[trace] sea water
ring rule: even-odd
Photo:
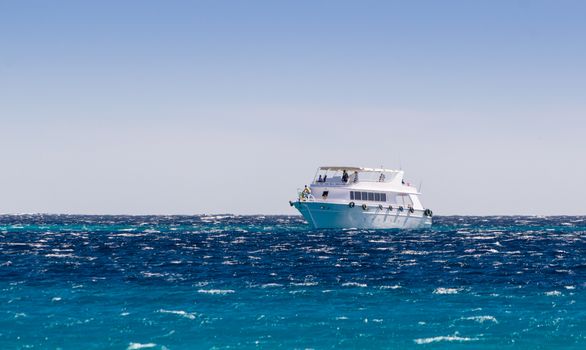
[[[313,230],[298,216],[77,216],[23,215],[0,217],[0,349],[154,349],[327,348],[370,349],[425,348],[524,349],[547,348],[586,349],[586,217],[436,217],[432,229],[405,231],[381,230]]]

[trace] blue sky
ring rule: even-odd
[[[4,1],[0,3],[0,119],[3,131],[1,141],[0,212],[105,213],[293,213],[286,203],[312,177],[316,167],[325,164],[402,167],[413,182],[423,182],[423,203],[439,214],[584,214],[581,205],[586,194],[584,157],[586,122],[586,22],[584,1],[270,1],[97,1]]]

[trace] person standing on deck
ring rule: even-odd
[[[311,193],[311,192],[310,188],[306,185],[305,184],[304,190],[302,192],[302,198],[307,199],[308,199]]]

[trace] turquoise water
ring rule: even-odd
[[[276,216],[219,216],[147,217],[22,215],[0,217],[0,349],[108,349],[349,348],[465,348],[484,349],[586,348],[586,217],[437,217],[431,230],[412,231],[311,230],[300,217]]]

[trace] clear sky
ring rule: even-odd
[[[276,213],[295,214],[286,201],[295,197],[297,189],[310,181],[318,165],[402,166],[411,182],[423,182],[423,203],[437,214],[586,214],[586,1],[92,1],[0,1],[0,214],[29,212],[117,214]]]

